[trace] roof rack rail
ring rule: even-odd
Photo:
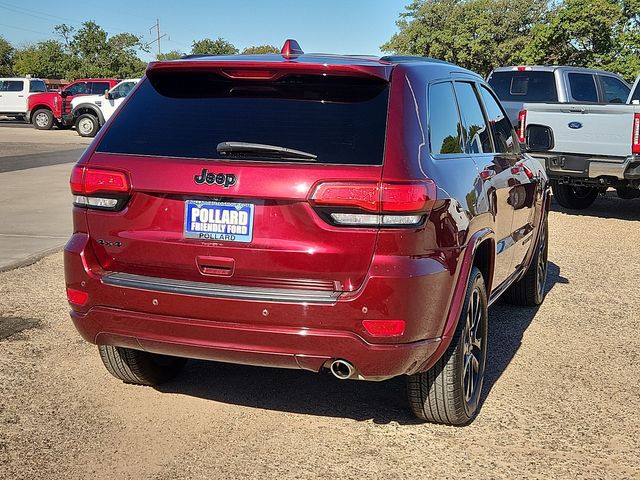
[[[390,55],[386,56],[380,57],[380,61],[385,61],[393,63],[412,62],[422,62],[437,63],[453,65],[452,63],[439,59],[428,57],[417,56],[405,55]]]

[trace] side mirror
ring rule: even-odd
[[[552,150],[554,147],[554,141],[553,132],[551,128],[547,126],[537,125],[528,125],[526,131],[526,136],[525,149],[529,152],[544,152]]]
[[[109,100],[113,98],[112,95],[108,89],[106,91],[105,89],[104,95],[105,99],[107,99]]]
[[[60,94],[62,98],[65,98],[70,95],[69,94],[66,90],[62,90],[61,92],[60,90]]]

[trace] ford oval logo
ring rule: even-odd
[[[568,123],[568,127],[572,129],[579,129],[583,127],[582,123],[575,121]]]

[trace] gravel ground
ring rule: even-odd
[[[519,309],[499,304],[490,310],[490,352],[484,400],[478,419],[468,427],[456,428],[416,423],[405,406],[402,378],[380,383],[340,382],[326,375],[191,361],[181,379],[157,389],[124,385],[110,376],[101,364],[95,348],[80,339],[69,320],[63,290],[62,256],[57,253],[31,266],[0,274],[0,328],[0,382],[0,479],[123,478],[147,479],[324,478],[382,479],[403,478],[640,478],[640,428],[635,416],[640,410],[639,382],[640,280],[640,201],[625,202],[610,197],[599,201],[583,215],[555,210],[550,216],[551,241],[549,294],[540,309]]]

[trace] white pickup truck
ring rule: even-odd
[[[620,199],[640,198],[640,105],[626,104],[617,105],[537,103],[524,105],[519,117],[518,135],[531,154],[545,162],[555,199],[565,208],[582,209],[589,207],[600,193],[604,193],[610,187],[615,188]],[[628,99],[633,97],[633,90]]]
[[[110,90],[106,91],[103,95],[96,95],[76,97],[71,102],[73,122],[79,135],[85,137],[94,137],[102,126],[111,116],[124,99],[140,80],[139,78],[122,80]]]

